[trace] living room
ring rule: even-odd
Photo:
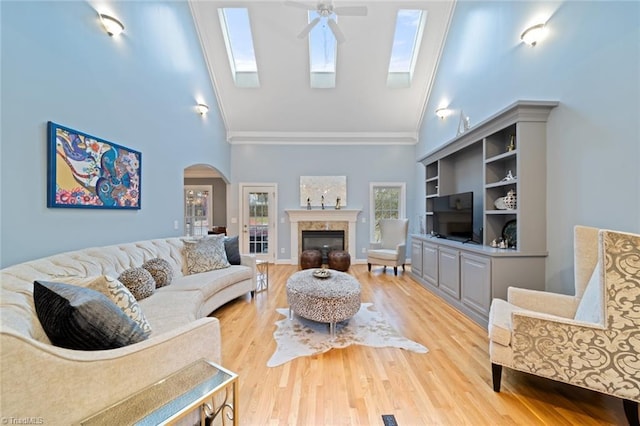
[[[236,235],[241,231],[233,218],[240,218],[239,185],[246,182],[278,184],[278,249],[276,263],[288,264],[297,256],[289,249],[290,234],[285,210],[299,208],[299,176],[347,175],[348,208],[358,208],[366,221],[357,223],[354,265],[365,261],[369,241],[369,183],[374,182],[406,182],[409,234],[419,233],[418,217],[424,212],[425,170],[419,159],[456,136],[459,121],[456,114],[440,120],[434,112],[443,105],[469,115],[471,127],[520,99],[558,101],[547,122],[546,188],[547,228],[540,230],[547,239],[546,291],[570,294],[573,280],[573,226],[578,224],[640,233],[640,130],[637,124],[640,108],[639,4],[635,2],[456,2],[446,39],[415,144],[329,145],[228,144],[227,134],[188,2],[119,2],[110,4],[110,11],[125,23],[126,30],[118,39],[107,36],[96,17],[98,8],[93,2],[35,2],[3,1],[0,5],[2,32],[2,166],[0,267],[66,251],[184,234],[174,223],[182,220],[184,169],[197,163],[213,167],[227,180],[227,234]],[[142,209],[126,211],[47,208],[47,159],[46,132],[48,120],[142,151]],[[533,48],[518,41],[523,29],[541,14],[548,22],[549,36]],[[208,115],[200,116],[193,107],[203,100],[209,105]],[[363,95],[362,104],[377,102]]]

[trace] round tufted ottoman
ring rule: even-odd
[[[331,274],[329,278],[316,278],[313,274],[318,269],[309,269],[294,273],[287,281],[286,288],[290,319],[294,313],[309,320],[330,324],[330,335],[335,337],[335,323],[349,319],[357,313],[360,308],[361,287],[359,282],[349,274],[333,270],[329,270]]]
[[[322,267],[322,253],[318,250],[304,250],[301,254],[300,261],[300,265],[301,269],[318,268]]]
[[[328,264],[329,268],[335,270],[345,272],[349,269],[350,265],[350,255],[347,251],[339,250],[331,250],[328,255]]]

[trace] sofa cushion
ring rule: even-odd
[[[141,267],[127,269],[122,272],[118,278],[131,292],[138,301],[150,296],[154,293],[156,286],[155,282],[151,274],[145,269]]]
[[[122,312],[120,308],[108,298],[99,292],[92,289],[62,283],[43,281],[34,281],[34,301],[37,315],[48,337],[54,345],[70,349],[83,350],[103,350],[117,348],[145,340],[147,336],[138,324]]]
[[[370,249],[367,253],[368,258],[373,258],[383,260],[393,261],[398,258],[398,254],[396,250],[384,249]]]
[[[173,285],[163,288],[152,296],[141,301],[140,305],[144,311],[146,316],[152,327],[152,336],[158,335],[189,323],[199,318],[199,312],[204,300],[202,293],[197,291],[165,291],[173,287]]]
[[[244,280],[252,279],[252,269],[242,265],[234,265],[227,268],[191,275],[184,276],[178,279],[175,279],[172,285],[167,287],[162,288],[160,292],[173,292],[189,290],[197,290],[202,293],[205,300],[211,297],[221,290]]]
[[[101,275],[92,277],[66,277],[62,279],[56,279],[55,282],[61,282],[67,284],[76,285],[89,288],[97,291],[106,296],[119,307],[122,311],[139,325],[146,334],[151,333],[151,327],[134,296],[123,283],[114,278],[107,275]]]
[[[233,237],[225,237],[224,242],[225,249],[226,255],[228,260],[231,265],[241,265],[241,258],[239,248],[239,239],[237,235]]]
[[[518,306],[511,304],[504,300],[496,298],[494,298],[491,304],[489,316],[489,321],[488,325],[489,329],[489,336],[491,341],[508,347],[510,344],[512,333],[512,314],[515,312],[532,312],[532,311],[518,307]]]
[[[164,259],[158,258],[154,258],[142,264],[142,268],[146,269],[150,273],[154,280],[156,288],[159,288],[171,284],[174,275],[174,271],[169,262]]]
[[[200,239],[195,241],[189,240],[184,240],[184,256],[188,274],[193,274],[205,272],[213,270],[226,268],[230,266],[226,256],[226,252],[224,246],[224,241],[225,235],[219,234]]]
[[[604,287],[600,282],[600,265],[596,264],[595,268],[582,296],[575,315],[574,319],[580,321],[592,323],[602,324],[604,316],[604,308],[603,304],[604,298]]]

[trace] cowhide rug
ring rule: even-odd
[[[329,325],[308,320],[295,315],[291,321],[288,317],[289,308],[278,308],[277,312],[286,317],[276,322],[276,329],[274,335],[277,345],[276,351],[267,363],[267,367],[274,367],[301,356],[308,356],[326,352],[334,348],[342,348],[355,344],[376,347],[393,347],[405,349],[420,353],[427,353],[428,349],[424,346],[400,335],[386,320],[379,312],[371,310],[372,303],[362,303],[359,311],[349,320],[336,324],[336,338],[330,337]]]

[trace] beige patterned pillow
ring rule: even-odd
[[[146,269],[152,276],[155,282],[157,288],[169,285],[173,279],[174,273],[173,269],[167,260],[159,258],[155,258],[145,262],[142,266],[142,268]]]
[[[123,312],[126,315],[138,324],[147,336],[151,333],[151,327],[135,298],[125,285],[116,279],[106,275],[94,277],[67,277],[55,280],[70,284],[79,285],[95,290],[106,296],[116,304]]]
[[[188,274],[194,274],[213,270],[226,268],[230,266],[228,262],[224,245],[224,234],[214,235],[194,241],[184,240],[184,256]]]
[[[141,267],[127,269],[122,272],[118,278],[118,280],[124,284],[138,301],[150,296],[154,293],[156,285],[152,275],[145,269]]]

